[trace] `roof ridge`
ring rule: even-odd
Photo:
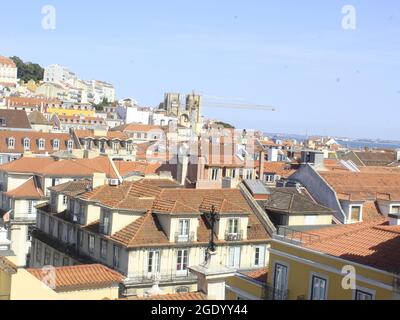
[[[139,218],[139,219],[141,218],[144,220],[140,223],[139,227],[133,236],[129,241],[128,244],[129,247],[131,244],[135,239],[139,232],[143,229],[144,225],[152,214],[153,213],[147,212],[146,214]],[[138,219],[134,221],[134,222],[138,221]]]

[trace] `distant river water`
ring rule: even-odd
[[[341,145],[345,147],[357,149],[363,149],[367,147],[371,149],[400,149],[400,143],[398,144],[384,143],[366,142],[360,141],[347,141],[337,140],[337,142]]]

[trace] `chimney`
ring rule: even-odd
[[[105,173],[94,173],[92,179],[92,188],[94,189],[98,187],[102,186],[106,184],[107,178]]]
[[[207,261],[202,264],[198,266],[189,267],[189,271],[197,276],[197,287],[198,291],[202,292],[207,295],[209,300],[225,300],[225,279],[231,277],[235,275],[236,271],[235,269],[229,268],[224,266],[219,263],[218,258],[217,252],[209,252],[208,254]]]
[[[264,171],[265,157],[265,153],[263,150],[260,152],[259,161],[259,179],[262,181],[264,181]]]

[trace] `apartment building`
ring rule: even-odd
[[[10,59],[6,57],[0,55],[0,85],[7,87],[16,87],[18,82],[17,73],[17,67],[13,60]]]
[[[143,295],[145,291],[151,288],[155,279],[159,279],[161,289],[166,293],[196,291],[196,277],[188,273],[188,266],[201,264],[205,260],[207,247],[210,239],[210,224],[206,217],[213,205],[220,218],[214,231],[217,245],[217,258],[222,265],[236,269],[248,269],[264,267],[268,262],[267,249],[270,236],[240,190],[200,190],[159,187],[154,181],[151,185],[144,181],[134,182],[124,182],[119,185],[108,185],[94,179],[93,183],[71,182],[51,188],[51,203],[38,207],[37,228],[33,234],[34,240],[32,266],[37,267],[47,264],[59,264],[70,265],[90,262],[98,262],[110,267],[126,276],[124,283],[126,296]]]
[[[299,182],[306,188],[317,202],[322,205],[332,209],[335,217],[339,223],[352,223],[364,221],[368,221],[387,216],[391,210],[397,210],[400,203],[400,170],[397,168],[372,168],[360,169],[353,165],[347,164],[348,168],[343,167],[339,168],[333,166],[323,169],[318,169],[308,163],[300,167],[289,179]]]
[[[132,123],[116,127],[111,129],[111,131],[116,132],[122,132],[129,136],[135,143],[141,143],[159,141],[165,141],[166,137],[166,133],[163,127],[154,125],[144,125],[136,123]]]
[[[24,155],[28,156],[31,155],[45,157],[57,151],[71,151],[76,148],[76,144],[70,134],[64,133],[40,132],[33,131],[7,130],[0,130],[0,163],[6,163],[20,158]]]
[[[57,64],[53,64],[46,67],[44,73],[43,81],[45,82],[49,82],[58,83],[67,81],[73,79],[77,79],[76,75],[65,67]]]
[[[92,179],[94,174],[101,174],[110,179],[118,179],[119,175],[114,166],[107,157],[102,157],[91,159],[65,160],[58,160],[52,157],[42,158],[31,158],[25,157],[23,158],[0,166],[0,190],[1,226],[7,227],[8,239],[11,240],[11,249],[16,253],[18,266],[24,266],[29,263],[30,255],[31,237],[31,233],[36,221],[36,205],[46,202],[49,198],[49,187],[70,181],[84,179]]]
[[[64,132],[68,132],[72,129],[87,130],[93,130],[97,128],[106,128],[108,127],[106,119],[96,116],[97,117],[79,116],[56,115],[53,116],[52,120],[55,124],[58,129]]]
[[[399,279],[398,272],[400,265],[400,260],[396,250],[400,244],[399,222],[399,213],[395,213],[388,219],[381,219],[348,225],[342,225],[295,234],[275,235],[271,244],[268,278],[266,283],[271,289],[272,297],[276,300],[398,300],[400,296]]]
[[[5,98],[5,107],[10,110],[15,110],[24,111],[28,114],[35,111],[46,112],[48,108],[59,106],[61,105],[61,101],[56,99],[49,99],[37,97],[21,97],[11,96]]]

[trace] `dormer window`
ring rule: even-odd
[[[8,148],[10,149],[14,149],[15,147],[15,138],[11,137],[13,138],[9,138],[8,141]]]
[[[354,223],[361,222],[362,220],[362,206],[360,205],[350,205],[349,216],[349,221],[350,223]]]
[[[239,219],[229,219],[228,222],[228,231],[227,229],[228,234],[238,234],[238,231]]]
[[[53,148],[54,150],[58,150],[60,146],[60,141],[58,139],[54,139],[56,140],[53,140]]]
[[[40,150],[44,150],[45,148],[45,140],[43,139],[39,139],[38,145],[39,149]]]
[[[23,140],[24,150],[30,150],[30,139],[28,138],[26,138]]]
[[[189,240],[189,220],[187,219],[181,219],[180,221],[179,219],[178,231],[176,237],[176,241],[179,242],[188,242]]]
[[[73,141],[71,140],[69,140],[67,146],[67,147],[69,151],[73,150]]]
[[[391,205],[390,210],[390,214],[400,214],[400,205]]]
[[[106,235],[109,234],[110,228],[110,212],[105,210],[103,210],[102,220],[101,227],[101,232]]]

